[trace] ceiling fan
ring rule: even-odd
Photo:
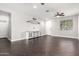
[[[33,16],[32,20],[26,21],[33,24],[40,24],[40,22],[36,20],[38,19],[34,17]]]
[[[57,12],[55,16],[57,17],[64,16],[65,16],[63,12],[62,13],[58,12]]]

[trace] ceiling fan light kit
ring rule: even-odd
[[[57,13],[55,16],[58,17],[65,16],[63,12],[62,13],[58,12]]]

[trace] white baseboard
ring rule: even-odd
[[[25,38],[18,38],[20,39],[15,39],[11,40],[11,42],[23,40],[26,40],[24,39],[29,40]],[[65,36],[53,35],[48,35],[51,36],[55,36],[62,37],[73,38],[78,39],[78,37],[69,37]],[[40,35],[43,36],[45,35]]]
[[[66,36],[54,35],[49,35],[51,36],[55,36],[62,37],[71,38],[78,39],[78,37],[72,37]]]
[[[23,40],[26,38],[20,38],[18,39],[12,39],[11,42]]]
[[[24,39],[28,40],[29,39],[24,38],[20,38],[18,39],[11,39],[11,42],[23,40],[26,40]],[[46,35],[44,34],[45,35],[41,35],[38,37]]]

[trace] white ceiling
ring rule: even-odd
[[[35,16],[48,17],[53,17],[56,13],[57,11],[62,12],[66,13],[65,14],[65,16],[70,16],[71,15],[78,14],[79,12],[79,3],[47,3],[44,5],[39,4],[41,3],[3,3],[5,4],[1,3],[0,2],[0,6],[5,6],[6,8],[10,8],[10,9],[20,12],[28,14],[26,15]],[[45,10],[50,10],[50,12],[46,13]],[[36,7],[38,8],[33,8],[34,5],[38,6]]]

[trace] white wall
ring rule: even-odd
[[[49,35],[56,36],[65,37],[74,38],[78,38],[78,16],[76,15],[74,16],[64,17],[62,18],[52,19],[49,21],[53,23],[50,24],[52,25],[50,29],[48,30],[47,31],[48,36]],[[63,29],[61,32],[60,27],[60,20],[69,20],[67,19],[72,19],[73,21],[73,29],[71,30],[67,30],[69,31],[65,30],[65,32]],[[45,27],[50,28],[48,26]],[[47,22],[49,22],[48,20]],[[50,32],[50,33],[49,34],[49,32]]]
[[[45,21],[41,21],[40,25],[40,29],[41,35],[46,35],[45,25]]]
[[[12,19],[13,19],[12,22],[12,40],[25,39],[24,35],[25,37],[25,32],[28,31],[36,31],[40,30],[40,25],[38,24],[31,24],[26,22],[28,19],[29,21],[30,16],[28,16],[25,14],[26,15],[19,13],[15,13]],[[42,31],[42,30],[41,29],[41,31]]]
[[[51,20],[49,20],[45,22],[45,23],[46,35],[50,35],[52,32],[51,31],[51,27],[52,29],[54,22],[53,25]]]

